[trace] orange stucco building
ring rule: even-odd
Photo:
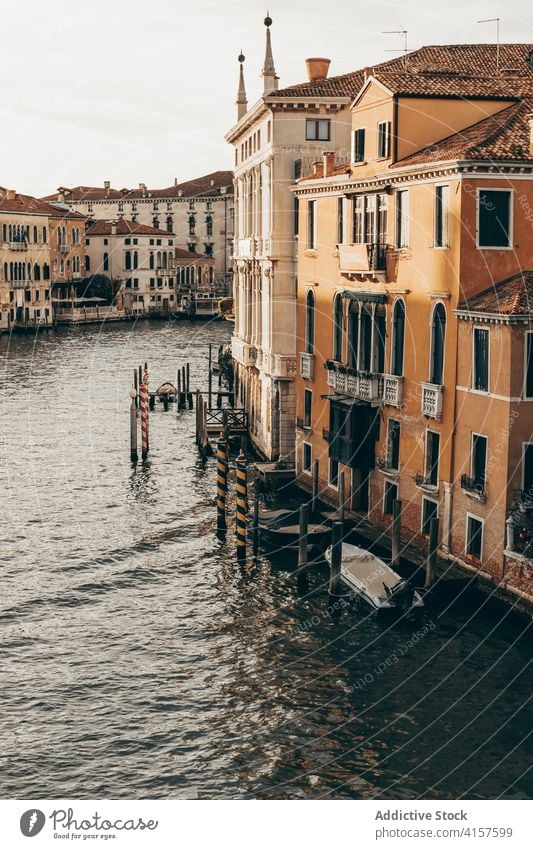
[[[297,384],[297,476],[307,486],[317,460],[322,498],[335,502],[340,472],[344,472],[348,505],[380,525],[389,525],[394,499],[401,501],[404,538],[424,538],[432,517],[438,517],[440,551],[522,592],[533,593],[529,562],[519,551],[517,510],[528,511],[527,497],[522,496],[533,462],[524,446],[533,441],[533,408],[527,391],[528,341],[533,309],[526,309],[529,276],[522,271],[533,268],[533,50],[531,45],[502,45],[498,68],[490,44],[424,48],[408,57],[403,72],[371,69],[352,105],[351,164],[336,167],[335,154],[325,151],[312,176],[300,180],[293,189],[299,201],[297,346],[299,357]],[[491,314],[483,314],[491,293],[496,293]],[[511,419],[505,445],[496,446]],[[521,291],[520,309],[516,314],[517,290]],[[505,315],[495,308],[505,301]]]

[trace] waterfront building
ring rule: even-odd
[[[533,311],[531,303],[533,176],[533,45],[492,45],[463,45],[423,48],[405,57],[405,68],[393,72],[385,66],[368,71],[353,101],[350,164],[338,163],[327,145],[313,175],[301,179],[293,191],[300,208],[298,266],[297,477],[304,486],[310,486],[314,461],[318,461],[321,493],[326,501],[337,501],[339,474],[344,473],[348,506],[383,528],[390,524],[394,499],[401,499],[403,538],[424,542],[432,517],[438,517],[440,552],[519,591],[532,591],[531,569],[522,557],[528,542],[518,519],[530,509],[529,489],[533,484],[531,342]]]
[[[44,324],[52,320],[52,288],[56,282],[63,283],[66,287],[83,272],[84,258],[84,218],[70,210],[9,189],[0,188],[0,329],[7,329],[13,325]]]
[[[175,180],[174,185],[162,189],[150,188],[141,182],[136,189],[113,189],[109,181],[105,181],[103,187],[78,186],[73,188],[61,187],[54,194],[47,196],[45,200],[66,203],[70,208],[83,214],[91,220],[117,220],[124,219],[171,233],[177,247],[213,258],[216,277],[230,287],[234,208],[233,199],[233,173],[229,171],[217,171],[199,178],[180,183]]]
[[[86,258],[85,271],[86,277],[102,276],[109,279],[114,293],[120,292],[120,302],[128,313],[133,315],[151,312],[170,312],[176,309],[175,260],[175,236],[167,231],[124,219],[113,220],[96,220],[88,226],[85,241]]]

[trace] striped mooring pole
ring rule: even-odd
[[[140,402],[141,424],[142,456],[143,461],[147,457],[149,449],[149,420],[148,375],[147,371],[144,371],[143,380],[140,386]]]
[[[217,534],[224,535],[227,529],[226,514],[227,473],[228,469],[228,464],[227,443],[223,438],[219,438],[217,442]]]
[[[247,504],[247,461],[241,449],[241,452],[236,461],[236,525],[237,547],[237,558],[244,559],[246,555],[246,526]]]

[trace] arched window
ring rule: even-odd
[[[172,233],[173,229],[173,221],[172,216],[167,216],[166,222],[167,230],[168,232]]]
[[[372,329],[373,321],[370,307],[363,305],[361,310],[360,323],[360,356],[359,369],[363,371],[370,371],[371,367],[372,337]]]
[[[167,254],[168,253],[164,252],[162,254],[162,265],[163,269],[167,269]]]
[[[195,235],[195,217],[192,215],[190,215],[188,220],[189,226],[189,235]]]
[[[375,346],[375,356],[374,371],[380,374],[384,373],[385,365],[385,351],[386,329],[386,315],[384,306],[377,306],[376,308],[374,320],[375,338],[374,342]]]
[[[109,256],[107,252],[104,252],[103,257],[103,268],[104,272],[109,270]],[[128,269],[129,267],[128,262],[128,258],[130,254],[130,252],[126,252],[126,268]]]
[[[213,285],[214,279],[214,269],[211,265],[209,268],[209,284],[212,285]]]
[[[206,231],[208,236],[212,236],[213,234],[213,219],[211,215],[206,216]]]
[[[306,303],[306,315],[305,338],[305,348],[307,353],[314,353],[315,316],[315,297],[313,291],[309,290],[307,294]]]
[[[4,264],[4,281],[6,281],[7,282],[9,278],[8,275],[8,265],[6,261]]]
[[[153,227],[156,229],[160,228],[159,227],[159,219],[156,217],[154,217],[153,220]]]
[[[157,254],[157,268],[160,269],[161,267],[162,262],[161,257],[161,252],[158,251]]]
[[[10,279],[12,282],[15,278],[14,277],[14,265],[12,261],[10,264]]]
[[[202,284],[202,267],[200,266],[198,266],[197,273],[197,278],[198,286],[201,286]]]
[[[8,241],[7,236],[7,225],[5,224],[3,224],[3,240],[4,242]]]
[[[195,268],[193,265],[191,268],[191,285],[194,286],[195,284]]]
[[[46,243],[47,241],[47,229],[45,225],[43,228],[43,243]]]
[[[354,368],[358,367],[359,332],[359,305],[352,300],[349,307],[348,317],[347,352],[347,360],[349,365]]]
[[[154,255],[153,251],[151,251],[149,257],[149,268],[153,270],[154,268]]]
[[[445,309],[442,303],[439,303],[434,307],[431,328],[431,354],[430,381],[432,384],[441,385],[443,380],[445,344],[446,314]]]
[[[38,242],[38,230],[37,226],[34,226],[33,229],[33,242],[36,243]]]
[[[391,374],[399,376],[403,375],[404,359],[405,329],[405,305],[402,299],[398,299],[393,306],[391,361]]]
[[[135,251],[133,253],[133,267],[134,269],[138,269],[138,253],[139,252]]]
[[[132,266],[131,253],[130,251],[126,251],[125,254],[125,270],[131,270]],[[106,256],[105,254],[104,257]],[[105,258],[104,261],[105,263]]]
[[[333,315],[333,360],[338,361],[342,360],[343,313],[342,295],[338,294],[334,298]]]
[[[50,278],[50,270],[49,265],[45,263],[43,266],[43,280],[49,280]]]

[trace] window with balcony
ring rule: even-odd
[[[524,396],[528,398],[533,398],[533,332],[529,331],[525,335],[525,365],[524,388]]]
[[[377,126],[377,158],[390,158],[390,152],[391,124],[388,120],[383,122],[379,122]]]
[[[313,395],[312,390],[306,389],[304,391],[304,411],[303,424],[304,428],[311,428],[312,424],[312,405]]]
[[[396,247],[400,249],[408,247],[409,243],[409,195],[408,190],[400,190],[396,192]]]
[[[341,294],[337,294],[334,299],[333,314],[333,348],[332,355],[334,361],[342,361],[343,321],[343,302]]]
[[[487,456],[487,448],[488,442],[487,437],[476,433],[472,434],[471,453],[471,478],[469,482],[470,486],[466,487],[480,494],[485,493]]]
[[[511,228],[512,210],[511,205],[512,193],[508,190],[498,190],[478,189],[477,215],[478,223],[478,248],[511,248]]]
[[[400,421],[393,419],[389,419],[387,427],[387,455],[386,453],[387,466],[392,470],[398,471],[399,467],[400,435],[401,429]]]
[[[317,229],[316,200],[308,201],[308,207],[307,245],[307,249],[315,249],[317,240]]]
[[[431,354],[430,383],[437,385],[442,385],[443,381],[444,358],[445,348],[446,314],[444,306],[441,302],[434,307],[431,326]]]
[[[405,327],[405,305],[402,299],[398,299],[395,303],[393,309],[391,356],[391,374],[398,376],[403,375],[404,361]]]
[[[422,515],[421,532],[428,537],[430,532],[431,520],[434,518],[438,518],[438,502],[431,499],[424,498],[422,502]]]
[[[358,128],[352,132],[352,162],[357,163],[364,162],[365,156],[365,128]]]
[[[306,124],[306,140],[315,141],[330,141],[330,119],[307,119]]]
[[[307,294],[306,303],[306,328],[305,349],[307,353],[314,353],[315,323],[315,298],[313,290],[309,290]]]
[[[310,473],[312,469],[312,446],[308,443],[303,443],[302,450],[302,471]]]
[[[478,391],[485,392],[489,392],[489,330],[485,328],[473,328],[473,388]]]
[[[445,248],[449,246],[449,204],[450,190],[448,185],[438,185],[435,189],[435,234],[434,241],[435,247],[441,248]]]
[[[426,434],[425,480],[426,483],[432,486],[438,486],[439,454],[440,456],[440,433],[428,430]]]
[[[207,236],[212,236],[213,234],[213,217],[209,214],[206,218],[206,232]]]
[[[385,194],[371,195],[357,195],[354,199],[352,209],[352,240],[354,244],[366,244],[368,248],[368,255],[369,269],[378,270],[385,270],[386,266],[385,244],[387,237],[387,198]]]
[[[483,538],[483,521],[474,516],[467,514],[466,533],[466,554],[473,559],[480,562],[482,558]]]
[[[384,515],[392,515],[393,511],[393,502],[398,499],[398,485],[390,481],[386,480],[384,483],[383,512]]]

